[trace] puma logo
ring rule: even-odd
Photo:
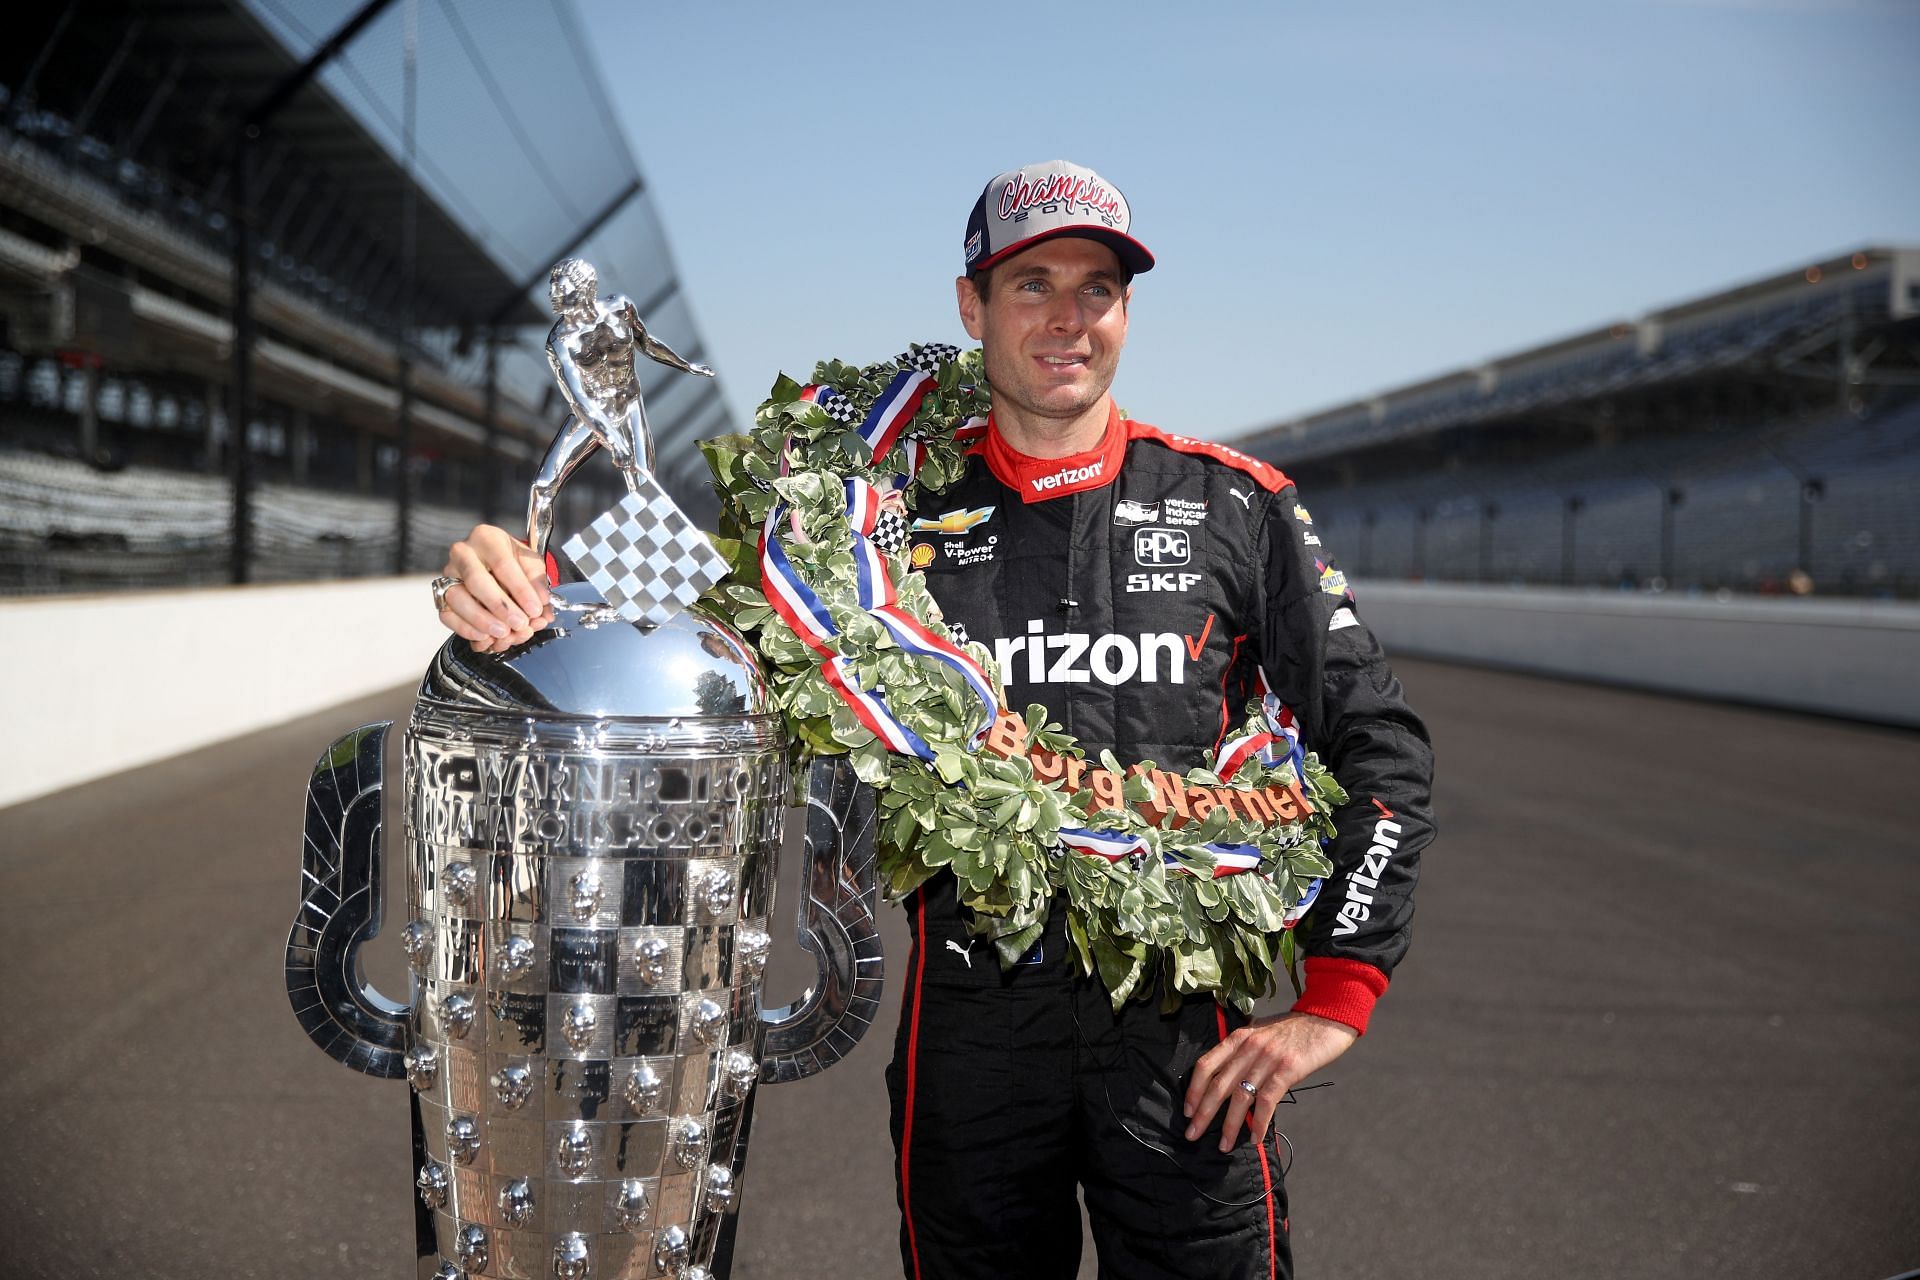
[[[950,939],[945,942],[945,948],[960,955],[966,961],[967,967],[971,970],[971,957],[970,953],[972,941],[968,942],[964,948],[956,941]]]
[[[1244,507],[1250,508],[1250,494],[1243,492],[1236,487],[1229,487],[1229,492],[1232,496],[1241,501]]]

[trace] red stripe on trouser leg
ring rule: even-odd
[[[913,1266],[913,1280],[920,1280],[921,1271],[909,1192],[910,1180],[909,1158],[913,1125],[919,1019],[925,959],[925,891],[923,886],[915,895],[916,927],[916,957],[913,983],[904,995],[910,1002],[909,1026],[908,1047],[904,1089],[904,1110],[899,1159],[899,1176],[902,1212]]]
[[[1269,1280],[1274,1280],[1277,1275],[1277,1244],[1275,1232],[1273,1201],[1273,1184],[1265,1140],[1263,1136],[1256,1139],[1264,1186],[1269,1238]],[[1223,1006],[1216,1005],[1216,1017],[1219,1040],[1224,1041],[1228,1034],[1227,1022]]]
[[[1266,1205],[1269,1235],[1269,1280],[1275,1280],[1277,1273],[1277,1247],[1275,1237],[1273,1198],[1273,1185],[1266,1142],[1262,1139],[1259,1144],[1258,1150],[1266,1196]]]

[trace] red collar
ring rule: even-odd
[[[983,454],[989,469],[1001,482],[1020,493],[1024,503],[1041,502],[1080,491],[1098,489],[1115,482],[1120,471],[1130,433],[1116,406],[1110,406],[1110,414],[1103,436],[1092,450],[1064,457],[1041,459],[1022,454],[1007,443],[990,414],[984,439],[969,451]]]

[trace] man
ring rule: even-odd
[[[1284,475],[1234,451],[1129,421],[1109,393],[1127,332],[1132,278],[1155,264],[1131,231],[1125,198],[1091,171],[1059,161],[1003,173],[986,186],[969,220],[957,300],[965,330],[982,345],[995,408],[960,481],[922,507],[909,556],[948,618],[998,654],[1011,707],[1040,701],[1087,750],[1181,769],[1206,764],[1262,672],[1354,800],[1336,816],[1335,870],[1301,929],[1307,992],[1288,1012],[1249,1020],[1202,996],[1163,1016],[1154,992],[1114,1013],[1100,982],[1077,974],[1067,952],[1062,909],[1025,962],[1004,973],[967,929],[950,877],[936,877],[906,903],[915,936],[890,1082],[904,1268],[909,1278],[1074,1275],[1080,1247],[1076,1187],[1084,1194],[1105,1276],[1272,1277],[1292,1274],[1280,1161],[1269,1138],[1275,1106],[1356,1040],[1406,945],[1416,857],[1430,836],[1428,742]],[[455,549],[447,570],[469,584],[449,594],[448,624],[482,648],[501,649],[532,634],[545,603],[536,559],[497,530],[481,530]],[[976,521],[942,521],[946,510],[988,513]]]

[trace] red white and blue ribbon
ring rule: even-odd
[[[878,492],[863,479],[850,478],[845,481],[849,519],[855,534],[853,541],[859,605],[880,621],[903,651],[944,664],[961,677],[981,701],[983,715],[969,738],[969,748],[978,748],[999,712],[991,682],[978,664],[950,641],[939,638],[898,605],[896,591],[882,556],[865,535],[872,532],[880,505]]]
[[[852,666],[831,643],[840,633],[823,601],[794,568],[775,531],[785,514],[784,504],[775,505],[763,526],[759,548],[764,592],[770,606],[806,645],[822,656],[822,675],[862,724],[891,750],[932,762],[935,755],[926,742],[893,713],[880,689],[865,689]]]
[[[888,455],[936,382],[932,376],[919,370],[903,369],[896,374],[871,407],[857,434],[870,446],[872,461],[876,464]]]
[[[1112,864],[1138,856],[1143,857],[1151,851],[1147,838],[1136,833],[1080,828],[1061,828],[1059,835],[1059,843],[1082,854],[1099,857]],[[1258,869],[1262,855],[1256,846],[1211,842],[1201,846],[1216,863],[1211,876],[1216,879]],[[1162,855],[1165,866],[1177,873],[1194,874],[1195,868],[1171,852]]]
[[[1265,742],[1253,748],[1260,751],[1263,765],[1274,768],[1283,757],[1292,764],[1297,779],[1304,784],[1306,778],[1304,749],[1296,718],[1273,691],[1263,669],[1256,667],[1257,685],[1261,695],[1261,714],[1268,732],[1248,736]],[[1315,902],[1323,886],[1322,878],[1314,878],[1306,887],[1300,899],[1283,914],[1283,928],[1292,928]],[[1225,754],[1237,744],[1229,743],[1222,747],[1222,764],[1226,763]],[[1224,778],[1231,773],[1215,769]],[[1236,760],[1231,767],[1239,768]]]
[[[826,604],[794,567],[777,531],[788,518],[788,505],[776,502],[764,522],[759,543],[763,587],[770,606],[804,643],[821,656],[823,676],[864,726],[893,751],[932,761],[935,754],[925,741],[892,712],[881,689],[863,688],[856,671],[833,643],[840,633]],[[903,651],[940,662],[957,673],[982,701],[982,714],[968,742],[976,750],[998,715],[998,703],[984,670],[955,645],[940,638],[898,606],[894,585],[883,557],[869,539],[881,512],[882,491],[861,478],[845,480],[846,510],[853,537],[858,603],[884,626]],[[909,476],[894,478],[893,488],[903,487],[924,456],[918,440],[902,440],[902,433],[935,383],[933,376],[917,370],[902,370],[891,380],[857,430],[872,449],[876,464],[898,444],[904,447]],[[799,399],[833,411],[835,402],[847,399],[831,387],[816,385],[803,388]],[[790,522],[796,539],[803,538],[796,512]],[[787,473],[788,449],[783,446],[781,473]]]
[[[1213,773],[1224,779],[1230,779],[1250,757],[1257,757],[1264,767],[1275,768],[1283,759],[1292,762],[1297,780],[1305,781],[1305,758],[1295,717],[1271,689],[1263,670],[1256,669],[1261,697],[1262,719],[1266,727],[1223,742],[1216,752]]]

